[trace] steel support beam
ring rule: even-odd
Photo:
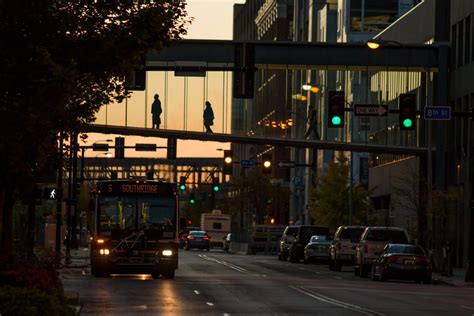
[[[174,130],[167,130],[133,127],[92,124],[84,128],[82,132],[123,135],[131,135],[147,137],[169,138],[172,137],[179,139],[209,141],[221,142],[225,143],[230,142],[234,143],[268,145],[305,148],[313,148],[327,150],[332,150],[360,152],[396,154],[401,154],[419,156],[427,154],[427,148],[421,147],[388,146],[384,145],[356,143],[334,142],[314,140],[279,138],[272,138],[214,133],[209,133]]]
[[[301,68],[324,69],[328,67],[332,70],[366,70],[368,66],[369,71],[383,70],[426,71],[436,71],[439,63],[438,56],[438,48],[431,45],[385,45],[376,50],[371,50],[363,43],[348,43],[280,42],[274,41],[268,42],[256,41],[251,43],[255,46],[255,63],[257,67],[272,68]],[[160,52],[152,51],[147,54],[146,70],[190,70],[201,71],[205,70],[212,71],[234,70],[234,46],[242,44],[242,42],[227,40],[182,40],[174,46],[163,48]]]

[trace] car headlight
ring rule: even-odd
[[[173,253],[172,250],[163,250],[162,253],[163,256],[172,256]]]

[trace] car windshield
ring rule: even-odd
[[[316,235],[311,237],[310,242],[314,242],[327,241],[331,240],[331,237],[326,235]]]
[[[418,246],[412,245],[391,245],[388,250],[388,253],[406,254],[421,255],[425,255],[425,254],[422,248]]]
[[[406,235],[403,231],[399,230],[383,229],[373,229],[368,232],[368,234],[365,240],[374,241],[379,241],[397,243],[408,243],[408,240]]]
[[[347,229],[342,229],[342,230],[339,237],[341,239],[360,240],[360,237],[364,230],[364,228],[345,228]]]
[[[301,240],[307,242],[312,237],[310,236],[319,235],[330,235],[329,233],[329,229],[326,227],[303,227],[305,226],[301,227],[300,236]]]
[[[204,236],[208,234],[204,231],[191,231],[189,234],[189,236],[195,236],[199,237],[200,236]]]

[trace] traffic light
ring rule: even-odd
[[[271,174],[272,172],[272,154],[265,154],[263,155],[262,156],[262,173],[267,174]]]
[[[147,180],[153,180],[154,178],[154,172],[153,170],[150,170],[146,171],[146,176]]]
[[[186,190],[186,179],[188,179],[184,176],[182,176],[180,177],[179,186],[179,190],[182,191]]]
[[[115,140],[115,158],[118,159],[124,159],[124,153],[125,147],[124,149],[125,143],[125,138],[121,137],[116,137]]]
[[[252,99],[254,96],[255,56],[255,48],[254,44],[250,43],[235,44],[234,55],[234,66],[241,69],[233,70],[233,94],[234,98],[248,98]]]
[[[399,99],[399,122],[400,130],[415,130],[416,108],[416,94],[400,94]]]
[[[190,193],[189,198],[189,203],[191,204],[195,204],[196,202],[194,193]]]
[[[219,179],[217,178],[213,178],[212,183],[212,188],[213,192],[218,192],[220,190]]]
[[[345,105],[344,92],[342,91],[329,91],[328,112],[328,127],[340,128],[344,126],[344,103]]]
[[[225,150],[224,153],[223,169],[223,173],[228,175],[232,175],[233,169],[233,154],[231,150]]]

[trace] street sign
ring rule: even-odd
[[[276,164],[277,167],[282,168],[291,168],[295,167],[295,162],[293,161],[278,161]]]
[[[388,105],[374,104],[355,104],[354,109],[354,115],[357,116],[373,116],[384,117],[388,116]]]
[[[424,119],[427,120],[451,120],[451,107],[447,106],[426,106],[424,109]]]
[[[255,165],[255,160],[251,159],[247,160],[241,160],[240,162],[241,166],[245,168],[254,167]]]

